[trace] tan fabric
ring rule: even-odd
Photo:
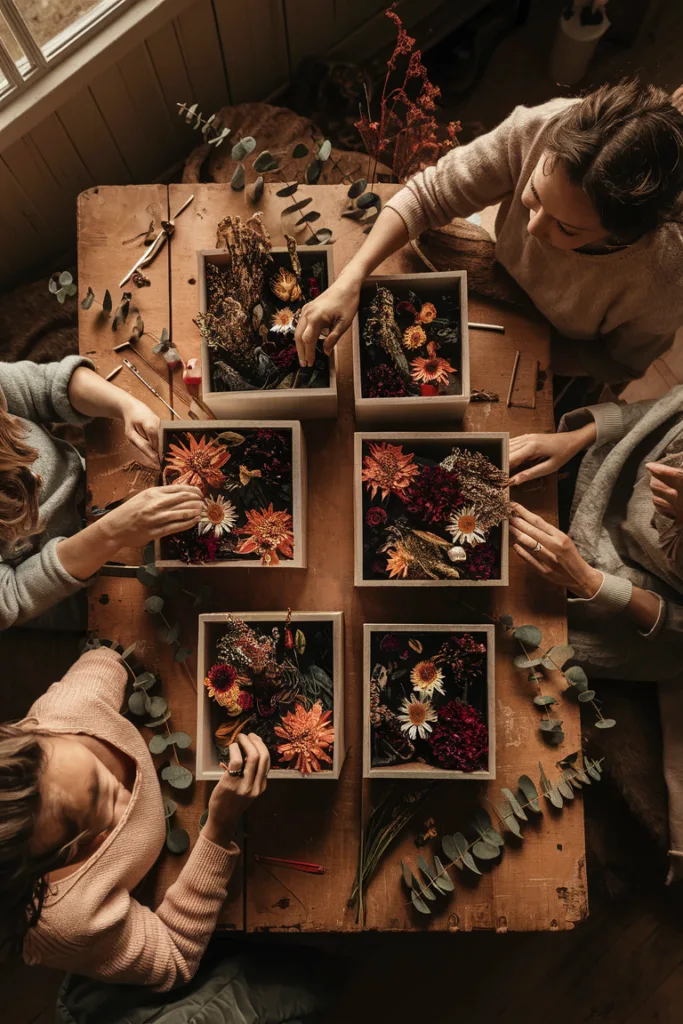
[[[670,346],[676,329],[683,324],[683,233],[679,224],[667,224],[624,249],[600,256],[555,248],[528,235],[529,210],[521,203],[521,195],[544,148],[543,135],[546,124],[576,100],[558,99],[534,108],[519,107],[493,131],[448,153],[435,165],[418,174],[386,204],[402,217],[412,239],[426,230],[439,228],[457,217],[466,217],[494,203],[501,202],[496,224],[496,257],[559,333],[553,344],[552,365],[557,374],[585,374],[605,382],[618,383],[643,373],[650,363]]]
[[[105,647],[83,655],[61,681],[54,684],[32,707],[28,716],[37,719],[39,728],[49,733],[84,733],[105,741],[123,752],[136,763],[136,775],[131,800],[117,827],[87,862],[72,874],[52,886],[37,927],[30,932],[24,944],[24,958],[28,964],[41,964],[116,983],[142,984],[164,991],[192,979],[208,942],[225,897],[238,850],[234,843],[227,850],[200,836],[176,883],[169,888],[160,906],[154,912],[131,897],[131,893],[155,863],[165,842],[165,821],[159,782],[149,750],[137,728],[120,714],[126,683],[126,671],[117,655]]]

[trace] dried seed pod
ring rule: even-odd
[[[272,291],[276,297],[285,302],[298,301],[302,298],[302,292],[296,276],[293,272],[282,267],[277,274],[270,278],[269,284]]]

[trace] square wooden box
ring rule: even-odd
[[[218,781],[223,775],[216,750],[211,712],[211,702],[203,682],[212,661],[211,649],[221,624],[228,620],[228,613],[205,613],[198,616],[198,651],[196,769],[196,779],[204,781]],[[335,732],[332,766],[330,770],[311,773],[305,776],[295,770],[272,766],[268,779],[339,779],[345,755],[344,738],[344,641],[342,612],[297,612],[290,615],[293,624],[305,622],[331,622],[333,633],[333,721]],[[287,617],[285,612],[232,612],[233,616],[249,623],[284,623]]]
[[[427,302],[433,294],[448,288],[458,289],[460,294],[461,366],[458,371],[462,394],[431,396],[413,396],[394,398],[368,398],[362,396],[361,335],[360,312],[355,315],[352,330],[354,393],[356,421],[360,424],[371,424],[401,420],[409,423],[430,422],[464,418],[470,399],[470,375],[468,314],[467,275],[465,271],[451,271],[414,274],[375,276],[368,278],[361,288],[360,308],[367,303],[370,293],[376,285],[383,285],[411,289]]]
[[[246,419],[289,418],[306,419],[337,418],[337,354],[335,349],[329,360],[330,379],[328,388],[319,388],[232,392],[211,391],[210,351],[203,338],[201,344],[201,359],[203,400],[217,418],[241,416]],[[229,259],[227,250],[207,249],[197,251],[200,312],[207,312],[206,263],[224,265]],[[303,246],[298,250],[304,268],[307,262],[316,262],[322,258],[326,263],[328,287],[334,282],[334,271],[332,247],[327,245]],[[287,247],[273,247],[272,251],[275,261],[270,276],[275,273],[280,265],[288,265],[282,257],[288,257]]]
[[[482,587],[507,586],[509,582],[509,532],[507,520],[501,524],[501,575],[499,579],[479,580],[463,579],[423,580],[393,579],[365,579],[363,573],[363,483],[361,477],[363,458],[362,443],[369,441],[408,445],[423,442],[443,442],[445,456],[454,447],[464,447],[480,451],[509,475],[509,434],[505,432],[483,432],[474,434],[453,432],[370,432],[362,431],[354,434],[354,578],[356,586],[401,587]]]
[[[495,626],[482,624],[374,624],[364,624],[363,653],[363,778],[439,780],[443,779],[473,780],[478,781],[496,778],[495,709]],[[371,637],[374,632],[406,633],[439,632],[446,634],[459,633],[485,633],[487,637],[487,723],[489,742],[488,769],[472,772],[444,769],[416,762],[382,767],[371,767],[370,681],[373,667],[371,663]]]
[[[239,432],[241,428],[253,430],[258,428],[278,430],[289,429],[292,433],[292,531],[294,535],[294,558],[282,559],[276,566],[263,566],[260,559],[242,557],[201,564],[200,568],[221,568],[266,569],[307,568],[307,533],[306,526],[307,504],[305,439],[300,422],[280,420],[276,421],[194,420],[174,420],[160,422],[159,439],[159,450],[163,458],[168,433],[180,433],[184,431],[197,431],[231,430]],[[157,539],[155,543],[155,561],[158,567],[189,568],[194,567],[176,559],[163,558],[161,551],[163,540]]]

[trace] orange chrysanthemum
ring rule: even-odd
[[[429,342],[427,346],[428,357],[416,357],[411,364],[413,368],[411,372],[412,379],[418,383],[425,383],[441,385],[447,385],[449,381],[449,374],[458,372],[446,359],[436,355],[437,350],[434,342]]]
[[[389,578],[406,578],[411,562],[410,558],[400,542],[396,547],[389,549],[387,553],[387,570],[389,574]]]
[[[294,711],[283,715],[281,725],[273,727],[275,734],[286,741],[277,746],[277,752],[285,762],[294,762],[292,767],[304,774],[321,771],[321,761],[332,765],[332,759],[327,752],[334,741],[334,727],[331,723],[332,711],[324,712],[322,704],[319,700],[308,710],[300,703],[295,705]]]
[[[419,323],[426,324],[431,323],[436,317],[437,311],[434,305],[429,302],[424,302],[416,318]]]
[[[407,328],[403,334],[403,344],[406,349],[419,349],[426,343],[427,337],[425,332],[419,324],[416,324]]]
[[[294,537],[292,530],[292,515],[285,511],[274,511],[272,502],[267,508],[259,510],[253,509],[246,512],[247,524],[233,532],[247,537],[236,549],[236,554],[247,554],[255,552],[261,556],[262,565],[279,565],[278,552],[286,558],[292,558]]]
[[[413,463],[413,453],[404,454],[402,447],[383,442],[379,444],[368,443],[370,454],[365,456],[363,462],[362,479],[370,490],[373,500],[379,489],[384,500],[390,493],[398,494],[408,488],[413,478],[419,474],[419,467]]]
[[[213,439],[208,440],[202,435],[198,441],[192,433],[185,433],[189,443],[187,447],[180,442],[169,444],[169,454],[166,458],[163,474],[164,483],[169,482],[169,476],[174,475],[171,482],[180,484],[184,483],[199,487],[205,495],[210,487],[221,488],[225,478],[220,468],[230,459],[230,453],[226,446],[220,444]]]

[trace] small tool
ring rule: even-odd
[[[119,364],[104,378],[108,381],[114,380],[112,379],[117,376],[117,375],[123,367],[123,364]]]
[[[180,416],[147,381],[130,361],[124,358],[123,363],[150,392],[162,402],[171,413],[172,415],[180,419]]]
[[[145,357],[143,353],[138,350],[130,340],[113,347],[113,351],[117,353],[129,348],[131,352],[135,352],[136,358],[140,358],[150,369],[167,384],[167,378]],[[181,393],[175,391],[175,397],[189,408],[191,407],[191,400],[187,398]]]
[[[163,245],[164,241],[172,235],[175,228],[175,221],[184,211],[194,199],[194,195],[192,193],[177,212],[172,220],[168,221],[162,221],[162,227],[155,239],[121,281],[119,287],[123,287],[133,275],[136,270],[152,261],[158,253]]]
[[[258,863],[291,868],[291,869],[307,873],[321,875],[325,873],[325,869],[322,865],[300,861],[254,854],[254,860]]]
[[[473,322],[469,322],[468,327],[472,329],[476,329],[501,333],[505,333],[505,327],[501,325]]]

